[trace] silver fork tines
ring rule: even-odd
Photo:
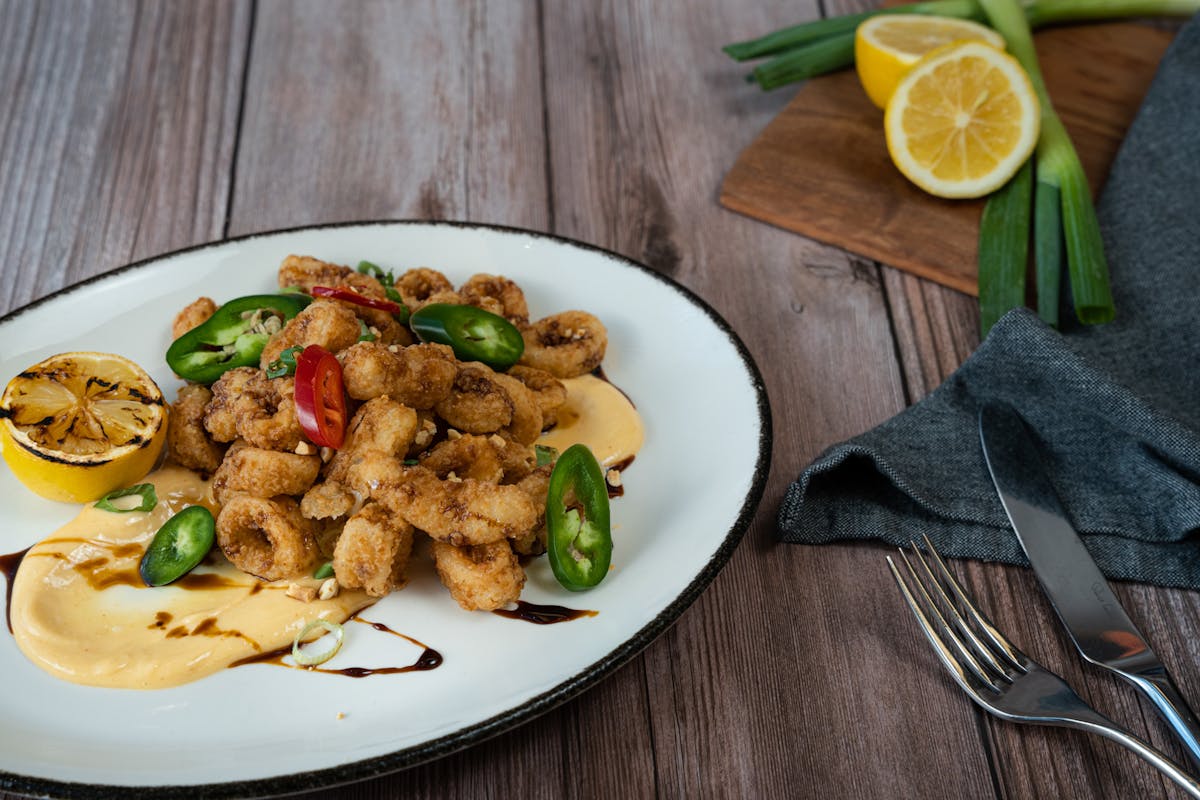
[[[928,559],[919,551],[915,542],[909,543],[913,559],[903,549],[899,552],[904,565],[903,573],[891,556],[886,559],[901,593],[937,656],[963,690],[979,705],[995,715],[1010,721],[1075,728],[1101,735],[1137,753],[1192,796],[1200,800],[1200,784],[1165,755],[1094,710],[1059,677],[1022,653],[979,611],[937,553],[928,537],[923,539]]]

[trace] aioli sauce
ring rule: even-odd
[[[614,385],[596,375],[588,374],[579,377],[561,380],[567,390],[567,399],[557,412],[557,424],[538,439],[536,444],[552,447],[561,452],[576,443],[587,444],[602,467],[613,467],[621,462],[632,460],[644,442],[644,427],[640,416],[626,395]]]
[[[169,466],[145,478],[155,485],[160,503],[152,512],[111,513],[86,505],[77,518],[26,552],[12,586],[9,611],[13,635],[22,652],[40,668],[61,679],[87,685],[120,688],[162,688],[190,682],[242,660],[288,646],[304,626],[315,617],[343,623],[351,614],[375,602],[363,592],[345,590],[332,600],[303,603],[285,595],[291,580],[266,583],[235,568],[216,550],[193,572],[167,587],[147,588],[138,575],[138,564],[148,542],[167,519],[187,505],[204,504],[215,510],[206,482],[190,471]]]

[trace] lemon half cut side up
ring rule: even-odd
[[[52,356],[18,374],[9,382],[0,398],[0,450],[13,473],[28,489],[51,500],[81,503],[96,500],[110,491],[136,483],[154,467],[163,450],[167,433],[167,407],[156,383],[139,365],[121,356],[94,352],[71,352]]]
[[[1040,130],[1040,105],[1028,75],[1014,58],[983,43],[961,41],[936,50],[921,59],[903,78],[888,103],[884,122],[888,151],[894,164],[913,183],[935,196],[947,198],[979,198],[1001,187],[1033,153]]]

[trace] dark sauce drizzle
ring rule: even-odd
[[[291,646],[241,659],[230,664],[230,668],[253,663],[266,663],[289,668],[321,673],[341,675],[354,678],[364,678],[373,675],[397,674],[431,670],[441,666],[444,660],[440,653],[427,645],[411,637],[393,630],[385,624],[362,619],[355,615],[350,618],[354,622],[369,625],[375,630],[397,636],[423,648],[423,652],[413,664],[403,666],[375,668],[351,667],[339,669],[324,668],[319,666],[303,666],[290,664],[284,661],[284,657],[291,654]]]
[[[556,605],[540,605],[518,600],[516,609],[496,609],[492,613],[507,618],[521,620],[535,624],[544,625],[571,621],[579,618],[596,616],[599,612],[594,610],[579,610]]]
[[[11,606],[13,586],[18,568],[31,547],[17,552],[0,556],[0,574],[3,574],[6,580],[5,613],[6,625],[11,635],[13,631],[11,620]]]

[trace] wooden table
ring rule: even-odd
[[[777,544],[774,515],[787,483],[826,446],[878,424],[927,394],[977,346],[977,310],[971,298],[725,211],[715,202],[721,178],[739,152],[789,99],[792,89],[762,95],[719,50],[720,45],[806,18],[854,10],[859,0],[497,2],[100,2],[0,0],[0,313],[125,262],[222,237],[311,223],[388,218],[469,220],[527,227],[577,238],[637,258],[702,295],[739,331],[765,375],[775,420],[774,460],[764,502],[732,561],[673,628],[595,689],[528,724],[435,763],[307,797],[854,797],[982,798],[1182,796],[1140,761],[1102,740],[1066,731],[1014,727],[981,715],[945,676],[906,615],[883,562],[883,547],[856,544],[809,547]],[[1080,664],[1029,572],[999,565],[962,562],[960,570],[999,624],[1106,713],[1183,759],[1164,729],[1125,685]],[[1117,590],[1191,695],[1200,700],[1200,668],[1188,632],[1197,630],[1200,600],[1194,593],[1121,585]]]

